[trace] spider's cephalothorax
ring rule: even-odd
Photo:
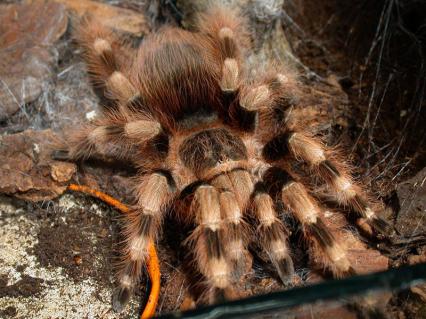
[[[122,309],[139,280],[149,241],[156,239],[166,208],[171,208],[183,221],[195,224],[195,229],[187,240],[193,247],[196,265],[210,287],[216,290],[225,290],[245,273],[248,241],[255,239],[270,259],[283,282],[288,281],[293,272],[291,250],[287,242],[288,231],[276,211],[276,204],[281,202],[300,224],[306,237],[325,267],[338,277],[354,272],[343,248],[324,224],[320,204],[288,165],[290,161],[302,161],[316,174],[322,178],[336,202],[348,207],[359,215],[368,229],[383,233],[389,232],[388,225],[376,215],[373,206],[360,186],[354,182],[346,165],[337,160],[336,154],[297,125],[292,124],[290,109],[297,93],[297,83],[291,74],[278,67],[255,80],[248,80],[245,75],[243,59],[248,43],[242,18],[227,9],[213,8],[200,16],[195,33],[170,27],[146,37],[137,51],[120,42],[113,34],[89,18],[78,30],[78,40],[85,51],[88,68],[95,89],[102,101],[103,113],[100,118],[87,125],[69,139],[68,157],[75,160],[87,158],[95,154],[129,161],[140,171],[135,188],[136,203],[131,213],[127,215],[123,232],[125,243],[117,278],[119,286],[114,296],[113,305],[116,310]]]

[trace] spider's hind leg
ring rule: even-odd
[[[222,71],[219,83],[222,90],[225,94],[233,95],[237,92],[240,80],[241,65],[241,61],[243,53],[248,46],[248,40],[245,22],[237,11],[219,6],[213,6],[205,12],[199,15],[197,23],[198,30],[212,42],[212,47],[217,49],[214,53],[215,57],[220,62]]]
[[[94,90],[101,100],[102,106],[108,110],[115,110],[121,105],[125,105],[138,98],[139,94],[136,85],[132,83],[131,74],[132,58],[137,55],[132,48],[119,39],[113,32],[91,17],[85,17],[75,32],[76,40],[83,49],[83,53]]]
[[[243,131],[254,132],[262,134],[266,132],[258,132],[259,128],[262,131],[276,128],[272,127],[265,127],[265,125],[273,124],[270,119],[276,116],[276,110],[288,110],[298,99],[300,93],[293,75],[289,70],[282,69],[280,72],[273,70],[269,70],[264,74],[258,77],[250,83],[245,83],[241,84],[235,98],[229,105],[228,113],[233,122],[236,123],[237,127]]]
[[[260,109],[271,107],[271,104],[276,103],[276,91],[282,88],[286,90],[291,88],[292,93],[295,89],[293,78],[288,70],[277,74],[277,67],[270,67],[266,75],[256,81],[252,84],[247,83],[246,67],[244,65],[244,59],[249,48],[249,38],[246,23],[243,18],[238,15],[238,12],[220,7],[214,6],[205,13],[200,15],[198,21],[198,28],[200,32],[209,38],[212,43],[213,50],[212,54],[219,63],[221,68],[220,77],[218,80],[222,94],[221,98],[225,121],[234,126],[244,131],[254,131],[259,123],[258,119]]]
[[[236,11],[223,8],[219,6],[213,6],[206,12],[200,15],[197,24],[199,31],[209,39],[214,49],[212,54],[220,66],[220,75],[218,82],[222,95],[222,111],[226,122],[235,120],[230,113],[231,109],[238,99],[242,83],[243,57],[249,46],[247,27],[245,22]],[[245,112],[244,109],[238,107],[239,114],[235,114],[242,119],[237,121],[242,128],[249,128],[253,126],[253,122],[255,118],[255,114],[249,110]]]

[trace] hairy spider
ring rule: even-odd
[[[128,161],[138,169],[135,191],[136,203],[125,219],[123,231],[125,241],[117,276],[118,287],[113,296],[113,308],[118,311],[124,308],[139,280],[147,255],[148,242],[157,238],[166,211],[171,211],[181,220],[196,227],[186,241],[192,246],[196,266],[212,290],[223,292],[239,279],[247,267],[248,243],[255,240],[271,261],[284,284],[294,272],[286,227],[277,212],[277,205],[283,206],[300,224],[305,237],[325,268],[338,277],[354,273],[343,247],[324,224],[319,202],[290,164],[299,161],[321,178],[335,201],[357,213],[367,227],[377,233],[389,234],[389,225],[376,214],[375,205],[352,177],[348,167],[337,154],[293,120],[291,109],[298,94],[299,85],[295,77],[283,67],[272,67],[254,80],[248,79],[244,59],[249,43],[244,21],[239,15],[228,9],[214,7],[199,16],[196,32],[173,28],[165,28],[146,37],[137,51],[118,39],[115,34],[91,19],[86,19],[77,30],[77,38],[85,53],[88,69],[95,91],[101,98],[103,110],[101,117],[89,123],[68,139],[67,157],[73,160],[86,159],[95,155]]]

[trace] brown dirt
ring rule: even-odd
[[[0,298],[8,296],[9,297],[22,297],[26,298],[33,297],[37,297],[40,293],[42,291],[42,287],[44,280],[26,275],[24,275],[19,281],[12,285],[7,286],[7,277],[0,276]]]
[[[38,235],[38,242],[32,249],[30,253],[35,255],[42,266],[62,267],[69,276],[75,280],[80,281],[88,276],[93,278],[102,282],[108,282],[111,271],[109,253],[112,249],[112,237],[108,229],[108,221],[99,217],[78,209],[69,212],[66,216],[66,223],[61,219],[65,216],[61,213],[49,216],[43,211],[36,211],[37,218],[43,218],[43,224]],[[105,256],[101,268],[91,266],[91,264],[95,256]],[[102,242],[99,246],[92,246],[93,240],[87,235],[94,233],[99,237],[95,240]]]
[[[16,308],[12,306],[10,306],[5,309],[0,310],[0,316],[8,318],[12,318],[16,316],[17,312]]]

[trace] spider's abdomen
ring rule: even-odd
[[[221,163],[229,161],[239,161],[247,159],[247,150],[242,140],[224,128],[216,128],[212,129],[204,130],[194,134],[185,139],[179,148],[179,156],[185,166],[197,174],[201,173]]]
[[[140,48],[137,64],[142,93],[154,113],[158,112],[178,120],[182,118],[185,113],[192,112],[202,109],[209,110],[214,109],[219,90],[218,82],[219,70],[217,59],[210,52],[210,44],[205,38],[190,32],[173,28],[167,28],[147,38]]]

